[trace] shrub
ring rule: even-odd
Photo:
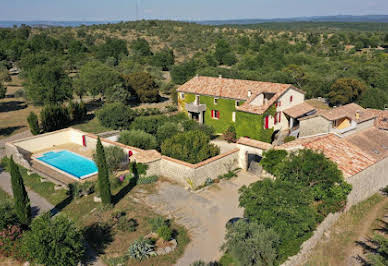
[[[163,217],[159,216],[155,216],[157,217],[150,218],[149,217],[148,222],[151,227],[151,229],[153,232],[157,232],[157,230],[161,227],[166,224],[166,223]]]
[[[39,123],[37,115],[33,112],[30,112],[29,116],[27,117],[27,121],[29,125],[31,133],[34,135],[36,135],[40,133],[40,130]]]
[[[169,119],[167,116],[163,115],[158,115],[160,116],[144,117],[138,117],[135,119],[131,125],[131,129],[136,130],[141,130],[149,134],[155,135],[157,133],[157,129],[162,125],[168,121]]]
[[[141,261],[148,258],[152,256],[156,256],[155,247],[151,240],[149,239],[140,238],[140,239],[134,241],[130,246],[128,250],[128,254],[130,257],[135,259]]]
[[[236,130],[234,126],[232,125],[224,132],[223,136],[225,140],[229,143],[235,143],[236,141]]]
[[[159,95],[159,87],[154,81],[149,73],[143,72],[136,72],[138,73],[133,73],[123,77],[126,81],[128,86],[132,88],[136,93],[137,96],[142,103],[150,103],[159,101],[160,96]]]
[[[129,131],[123,131],[120,133],[119,142],[130,146],[137,147],[141,149],[147,149],[145,150],[153,149],[157,148],[158,144],[156,138],[152,135],[140,130],[131,130]]]
[[[84,240],[83,236],[81,232],[72,221],[65,217],[60,215],[53,218],[52,219],[48,213],[33,219],[31,226],[31,231],[25,233],[22,240],[22,249],[26,252],[28,259],[40,264],[49,265],[58,265],[59,262],[62,265],[77,265],[85,253]]]
[[[97,117],[103,126],[114,129],[128,129],[130,125],[134,118],[134,113],[132,110],[122,103],[113,103],[109,104],[106,104],[96,113]]]
[[[170,240],[172,235],[172,231],[167,224],[166,224],[162,225],[162,226],[158,228],[157,232],[158,236],[162,238],[163,240],[168,241]]]
[[[7,87],[0,82],[0,99],[4,99],[6,97]]]
[[[117,226],[118,230],[123,231],[129,232],[133,232],[136,231],[136,228],[138,225],[135,219],[129,219],[125,216],[121,216],[118,220]]]
[[[107,165],[110,172],[111,172],[115,171],[119,169],[121,164],[122,163],[127,159],[127,155],[125,154],[124,150],[119,147],[115,146],[104,147]],[[93,156],[94,161],[96,161],[96,153],[94,153]]]
[[[10,202],[6,201],[0,203],[0,230],[6,229],[8,226],[12,225],[16,225],[19,223],[14,209]]]
[[[8,257],[12,256],[17,258],[17,257],[21,256],[20,251],[22,232],[22,228],[18,225],[8,225],[6,228],[0,231],[0,254],[5,256]]]
[[[260,162],[260,163],[265,171],[266,170],[269,173],[274,174],[276,170],[276,168],[285,158],[287,156],[287,152],[283,150],[275,150],[271,149],[263,153],[263,157]]]
[[[75,102],[70,102],[69,107],[68,105],[70,117],[72,121],[81,121],[85,119],[87,115],[87,110],[85,105],[81,100],[81,103]]]
[[[142,177],[138,179],[137,184],[141,185],[142,184],[149,184],[157,182],[158,178],[158,176],[151,176],[147,177]]]
[[[157,130],[156,137],[159,144],[162,144],[164,140],[165,140],[172,137],[178,133],[179,131],[177,124],[172,122],[167,122],[159,127]]]
[[[188,132],[180,133],[171,138],[164,141],[161,147],[162,154],[181,160],[194,164],[205,160],[219,154],[220,150],[216,145],[210,143],[210,137],[201,131],[190,131]]]
[[[290,142],[296,139],[294,136],[286,136],[284,140],[284,143]]]
[[[146,164],[139,163],[133,162],[131,162],[129,166],[129,170],[130,170],[133,176],[133,177],[138,178],[140,177],[141,178],[145,176],[147,172],[149,166]]]
[[[210,178],[207,178],[205,181],[204,186],[208,186],[214,183],[214,180]]]
[[[172,112],[176,112],[178,110],[177,106],[173,105],[170,105],[166,106],[166,108],[167,112],[171,113]]]
[[[25,98],[25,93],[24,89],[19,89],[17,90],[16,90],[14,94],[15,98]]]
[[[265,228],[262,224],[252,223],[242,220],[240,220],[235,223],[230,225],[227,229],[227,233],[225,237],[226,242],[221,248],[231,254],[234,258],[238,260],[240,265],[274,265],[276,261],[277,255],[276,250],[279,244],[279,237],[274,230]]]
[[[70,117],[68,111],[68,109],[63,106],[59,105],[48,105],[44,106],[40,113],[41,123],[42,128],[44,132],[49,132],[57,130],[64,128],[68,125],[70,121]]]
[[[76,199],[85,196],[89,195],[95,192],[95,182],[89,181],[87,181],[83,183],[77,182],[72,183],[68,185],[69,189],[68,191],[68,195],[72,196],[72,198]]]

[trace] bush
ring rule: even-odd
[[[137,180],[137,184],[141,185],[142,184],[149,184],[157,182],[158,178],[158,176],[151,176],[147,177],[141,177]]]
[[[152,256],[156,256],[155,247],[151,240],[149,239],[140,238],[140,239],[134,241],[130,246],[128,250],[128,256],[137,260],[141,261],[148,258]]]
[[[74,199],[81,198],[81,197],[89,195],[95,192],[95,182],[89,181],[87,181],[83,183],[77,182],[72,183],[68,185],[69,189],[67,193]]]
[[[159,101],[160,96],[159,95],[159,87],[154,81],[149,73],[143,72],[139,72],[137,73],[133,73],[123,77],[126,81],[128,86],[132,88],[135,91],[138,98],[142,103],[150,103]]]
[[[148,222],[151,227],[152,232],[157,232],[159,228],[166,224],[166,222],[163,217],[159,216],[155,216],[157,217],[150,218],[149,217]]]
[[[37,115],[33,112],[30,112],[29,116],[27,117],[27,121],[29,125],[31,133],[34,135],[36,135],[40,133],[40,130],[39,123]]]
[[[173,122],[166,122],[166,123],[160,126],[157,130],[156,137],[159,144],[161,144],[167,139],[172,137],[178,133],[179,131],[177,124]]]
[[[131,130],[129,131],[123,131],[120,133],[119,142],[130,146],[137,147],[141,149],[149,150],[150,149],[154,149],[158,147],[158,144],[156,138],[152,135],[140,130]]]
[[[129,129],[130,125],[134,118],[134,113],[132,110],[122,103],[113,103],[109,104],[106,104],[96,113],[97,117],[103,126],[114,129]]]
[[[0,230],[3,230],[7,228],[8,226],[15,225],[19,224],[18,219],[17,217],[14,209],[10,202],[6,201],[0,203]]]
[[[17,258],[21,256],[22,255],[20,251],[22,232],[20,225],[8,225],[6,228],[0,231],[0,254],[7,257],[12,257],[10,256]]]
[[[198,163],[207,159],[215,156],[219,154],[220,150],[216,145],[210,143],[210,137],[201,131],[190,131],[188,132],[180,133],[171,138],[164,141],[161,147],[162,154],[180,160],[188,162],[193,164]]]
[[[77,265],[81,260],[85,253],[84,240],[82,233],[71,220],[61,215],[51,218],[49,213],[33,219],[31,226],[31,231],[25,233],[22,240],[22,247],[27,255],[28,259],[40,264],[49,265],[58,265],[59,262],[62,265]]]
[[[40,113],[41,122],[42,130],[45,132],[49,132],[61,129],[67,127],[70,121],[70,117],[68,111],[68,109],[63,106],[59,105],[47,105],[45,106],[44,106]]]
[[[144,117],[137,117],[133,122],[131,125],[131,129],[136,130],[141,130],[147,133],[152,135],[156,135],[158,128],[168,121],[169,119],[167,116],[163,115],[158,115],[160,116]]]
[[[263,153],[263,157],[260,162],[260,163],[265,171],[266,170],[269,173],[274,174],[276,170],[276,168],[285,158],[287,156],[287,152],[283,150],[275,150],[271,149]]]
[[[69,107],[68,105],[70,117],[72,121],[81,121],[85,119],[87,115],[87,110],[85,105],[82,101],[81,103],[75,102],[70,102]]]
[[[6,97],[7,87],[0,82],[0,99],[4,99]]]
[[[208,186],[214,183],[214,180],[210,178],[207,178],[204,183],[204,186]]]
[[[127,159],[127,156],[123,149],[119,147],[115,146],[109,146],[104,148],[106,159],[107,164],[108,168],[111,173],[119,169],[121,164]],[[93,160],[96,161],[96,153],[94,153],[93,156]]]
[[[224,132],[223,136],[225,140],[229,143],[235,143],[236,141],[236,130],[234,126],[232,125],[233,126],[229,126],[229,128]]]
[[[15,98],[25,98],[25,93],[24,89],[19,89],[17,90],[16,90],[14,94]]]
[[[158,236],[162,238],[163,240],[168,241],[170,240],[172,235],[172,231],[167,224],[166,224],[162,225],[162,226],[158,228],[157,232]]]
[[[284,140],[284,143],[290,142],[296,139],[294,136],[286,136]]]
[[[117,227],[118,230],[125,232],[132,232],[136,231],[136,228],[138,225],[135,219],[129,219],[125,216],[121,216],[118,220]]]

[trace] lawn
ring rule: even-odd
[[[80,130],[86,132],[96,134],[109,131],[112,131],[112,129],[107,128],[101,125],[100,121],[96,118],[98,117],[94,117],[93,119],[86,121],[76,125],[73,125],[72,127]]]
[[[370,198],[351,208],[347,213],[343,214],[329,232],[329,236],[325,235],[318,245],[312,250],[311,255],[305,266],[326,265],[345,265],[348,260],[357,253],[357,246],[355,242],[361,238],[363,239],[373,235],[373,229],[376,228],[375,224],[375,220],[384,216],[388,207],[388,199],[380,194],[376,194]]]

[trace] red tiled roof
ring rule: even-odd
[[[306,114],[315,110],[316,110],[314,107],[309,104],[305,102],[300,104],[299,104],[285,110],[283,112],[291,117],[296,118],[300,117]]]
[[[375,122],[375,126],[380,129],[388,130],[388,110],[387,110],[368,109],[366,110],[370,112],[377,116]]]
[[[306,148],[318,151],[322,151],[326,157],[335,162],[343,173],[345,177],[350,177],[362,171],[377,162],[377,159],[350,142],[333,134],[327,134],[325,135],[306,138],[302,138],[282,145],[276,148],[279,149]]]
[[[249,146],[257,148],[264,150],[267,150],[272,148],[272,145],[268,143],[252,139],[244,137],[241,137],[237,142],[237,144],[240,144]]]

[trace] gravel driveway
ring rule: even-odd
[[[176,222],[184,226],[190,233],[191,241],[187,247],[183,256],[178,260],[177,265],[181,265],[188,266],[193,262],[200,259],[207,262],[217,260],[221,257],[220,247],[224,241],[225,231],[225,225],[228,220],[235,217],[241,217],[243,214],[243,209],[238,207],[238,190],[242,185],[246,185],[258,181],[258,177],[241,172],[237,178],[234,178],[230,181],[225,180],[218,184],[215,184],[197,193],[192,193],[185,190],[182,186],[166,182],[162,182],[157,185],[157,191],[151,194],[142,190],[136,192],[135,197],[149,206],[155,211],[161,214],[175,219]]]

